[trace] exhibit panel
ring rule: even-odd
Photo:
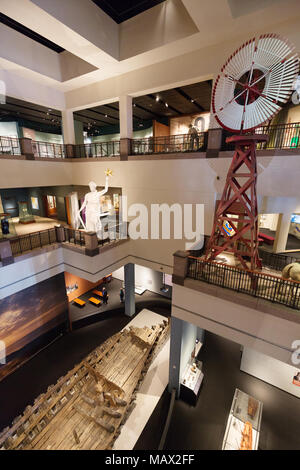
[[[238,389],[236,389],[228,419],[222,447],[222,450],[257,450],[258,448],[261,423],[263,404],[254,398]]]
[[[55,276],[34,285],[1,300],[0,307],[0,341],[5,345],[6,353],[6,357],[4,362],[0,363],[0,380],[26,360],[33,354],[48,344],[54,339],[67,331],[68,306],[63,273]]]

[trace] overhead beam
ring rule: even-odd
[[[189,96],[185,91],[180,88],[175,88],[176,92],[179,94],[196,107],[201,111],[205,111],[205,109],[194,99]]]
[[[164,105],[164,107],[166,102],[161,99],[160,97],[158,101],[157,100],[155,95],[151,94],[146,95],[156,102],[158,102]],[[182,113],[172,106],[167,103],[168,104],[167,109],[169,109],[175,112],[176,114],[181,115]]]
[[[92,109],[88,109],[85,111],[96,113],[94,114],[98,114],[103,116],[105,117],[106,115],[108,119],[109,118],[115,120],[119,122],[119,118],[117,118],[106,113],[101,113],[103,112],[96,111]]]
[[[74,117],[76,116],[81,117],[87,120],[87,124],[88,123],[92,120],[93,120],[93,118],[89,118],[89,117],[78,113],[74,113]],[[114,125],[111,123],[109,123],[105,121],[98,119],[95,118],[94,120],[98,122],[101,122],[107,125],[111,124]]]
[[[159,118],[164,117],[160,115],[140,105],[141,104],[134,103],[136,108],[143,110],[143,111],[148,113],[155,117],[155,118]],[[141,119],[140,117],[139,119]]]

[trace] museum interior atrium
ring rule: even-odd
[[[204,450],[300,450],[300,11],[298,0],[1,0],[0,107],[0,403],[0,450],[112,450],[121,456],[123,451],[194,452]]]

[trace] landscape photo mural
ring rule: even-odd
[[[2,346],[5,345],[6,363],[0,365],[0,380],[22,362],[62,333],[66,331],[68,323],[68,304],[63,273],[55,276],[1,300],[0,303],[0,339]]]

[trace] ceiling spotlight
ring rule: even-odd
[[[133,107],[136,107],[136,105],[137,104],[133,103]]]
[[[105,114],[105,118],[109,117],[107,116],[109,115]]]
[[[158,102],[160,98],[158,97],[160,96],[156,96],[156,102]]]
[[[168,103],[165,103],[165,107],[169,108],[168,107]]]
[[[191,103],[194,103],[195,100],[193,99],[191,99]]]

